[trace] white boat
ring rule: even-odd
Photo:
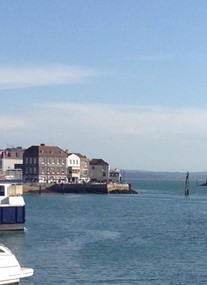
[[[32,268],[27,268],[21,267],[18,261],[15,256],[12,252],[10,252],[12,251],[2,244],[0,244],[0,285],[10,285],[15,284],[15,285],[19,284],[21,278],[29,277],[33,275],[34,271]]]
[[[14,182],[7,180],[9,181],[0,181],[0,231],[15,230],[24,230],[25,222],[25,204],[23,196],[23,185],[20,183]]]

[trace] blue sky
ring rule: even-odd
[[[113,167],[119,167],[123,169],[136,169],[162,171],[206,171],[207,133],[206,123],[207,119],[207,40],[206,36],[207,20],[207,1],[177,0],[62,0],[0,0],[0,96],[1,102],[0,115],[1,149],[11,145],[27,148],[42,143],[49,145],[57,145],[72,152],[79,152],[91,158],[103,158]]]

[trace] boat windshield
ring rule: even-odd
[[[0,253],[11,253],[11,250],[4,245],[0,243]]]

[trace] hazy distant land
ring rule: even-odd
[[[186,172],[156,172],[152,171],[134,170],[125,170],[123,179],[128,179],[126,180],[133,179],[168,179],[185,180],[186,176]],[[190,172],[190,180],[197,180],[200,182],[198,183],[203,183],[206,181],[207,177],[207,172]]]

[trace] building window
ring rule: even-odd
[[[1,185],[0,188],[0,196],[4,196],[5,192],[4,185]]]

